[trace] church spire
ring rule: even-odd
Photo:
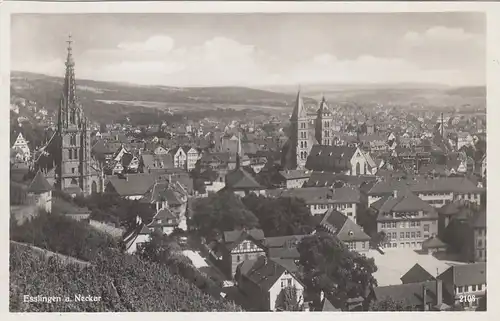
[[[70,34],[67,41],[68,45],[67,50],[67,57],[65,65],[66,65],[66,71],[64,85],[64,94],[68,105],[75,104],[77,99],[76,94],[76,87],[74,67],[75,65],[72,54],[72,44],[73,42],[71,34]]]
[[[305,108],[301,93],[301,89],[299,85],[299,88],[293,112],[292,111],[291,121],[295,121],[300,118],[304,118],[307,117],[307,112]]]

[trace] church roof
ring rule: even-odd
[[[44,193],[52,190],[52,186],[50,185],[41,171],[38,171],[28,188],[28,192],[38,194]]]
[[[300,90],[299,89],[296,100],[294,108],[292,113],[291,120],[294,120],[300,118],[306,118],[307,116],[307,111],[304,105]]]

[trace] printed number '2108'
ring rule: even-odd
[[[472,302],[476,301],[476,299],[475,295],[460,295],[460,301],[461,303],[466,302]]]

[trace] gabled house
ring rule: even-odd
[[[227,231],[223,233],[222,248],[221,247],[222,257],[222,265],[223,272],[227,274],[233,279],[238,265],[244,261],[254,259],[261,255],[265,255],[265,248],[263,244],[265,238],[262,230],[258,229],[252,229],[248,230],[241,230]]]
[[[150,241],[152,233],[150,229],[143,223],[138,216],[136,225],[128,231],[124,233],[123,237],[123,241],[126,253],[132,254],[136,253],[144,244]]]
[[[364,252],[369,250],[369,242],[371,238],[364,232],[362,228],[345,215],[334,209],[330,209],[325,214],[319,225],[318,229],[323,230],[335,236],[347,246],[351,250],[355,250],[359,252]]]
[[[122,156],[121,163],[122,166],[124,171],[128,173],[137,173],[139,168],[139,161],[138,157],[130,153],[126,153]]]
[[[173,158],[173,163],[175,168],[180,168],[185,169],[187,166],[187,156],[183,148],[181,147],[177,147],[169,151]]]
[[[249,304],[254,310],[261,311],[275,311],[279,310],[281,293],[286,287],[296,288],[296,300],[300,306],[303,302],[304,285],[297,276],[294,270],[289,268],[275,259],[267,258],[264,254],[256,258],[247,260],[238,265],[235,278],[239,289],[244,293],[249,300]]]
[[[301,188],[304,184],[304,183],[308,181],[311,175],[312,171],[306,170],[286,170],[278,172],[280,173],[279,181],[283,184],[280,184],[289,189],[292,188]]]
[[[476,263],[450,266],[451,267],[437,277],[437,279],[443,281],[444,297],[446,303],[453,306],[459,304],[461,305],[466,309],[474,310],[477,306],[481,298],[485,296],[487,280],[486,273],[486,265],[485,261],[480,263]],[[468,300],[463,297],[474,296],[475,300]]]
[[[23,155],[23,160],[27,160],[30,159],[31,155],[30,149],[28,145],[28,142],[23,136],[20,132],[14,143],[12,146],[12,149],[15,150],[19,149],[21,154]]]
[[[193,170],[195,167],[200,155],[197,149],[192,147],[185,146],[183,147],[182,147],[184,152],[186,156],[186,169],[188,172]]]
[[[41,171],[38,171],[28,187],[27,192],[29,197],[32,197],[37,207],[42,209],[49,213],[51,212],[52,208],[52,186],[50,185]]]
[[[139,164],[138,171],[142,173],[161,173],[168,169],[173,169],[174,167],[173,156],[170,154],[159,154],[141,153],[139,160]]]

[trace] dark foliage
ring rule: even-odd
[[[197,199],[193,205],[193,214],[190,220],[190,225],[198,230],[201,235],[207,238],[215,236],[219,233],[224,231],[228,231],[241,228],[253,228],[259,226],[257,217],[245,207],[240,198],[228,191],[229,192],[220,192],[201,199]]]
[[[297,289],[294,287],[286,287],[281,290],[276,300],[276,309],[282,311],[302,311],[302,307],[298,300],[297,295]]]
[[[10,238],[15,241],[31,244],[52,251],[87,261],[95,260],[102,252],[110,248],[118,249],[118,243],[110,236],[90,226],[84,222],[79,222],[56,213],[47,214],[46,212],[41,211],[39,215],[21,225],[11,225]]]
[[[220,298],[221,289],[209,278],[201,273],[193,264],[189,258],[182,254],[182,249],[173,237],[158,233],[154,233],[150,241],[143,246],[138,254],[144,259],[149,261],[158,263],[167,266],[171,272],[184,278],[195,285],[206,293],[212,295],[217,298]]]
[[[244,205],[258,218],[260,225],[266,236],[278,236],[308,234],[311,233],[315,227],[313,218],[305,203],[302,199],[286,197],[272,198],[250,194],[242,199]]]
[[[299,243],[298,248],[300,255],[300,263],[304,270],[304,281],[307,287],[314,293],[318,293],[323,290],[326,297],[336,306],[345,308],[347,299],[361,297],[366,298],[373,287],[377,285],[376,279],[372,275],[378,270],[373,259],[365,257],[355,251],[351,251],[340,241],[329,233],[320,232],[313,235],[306,237]]]

